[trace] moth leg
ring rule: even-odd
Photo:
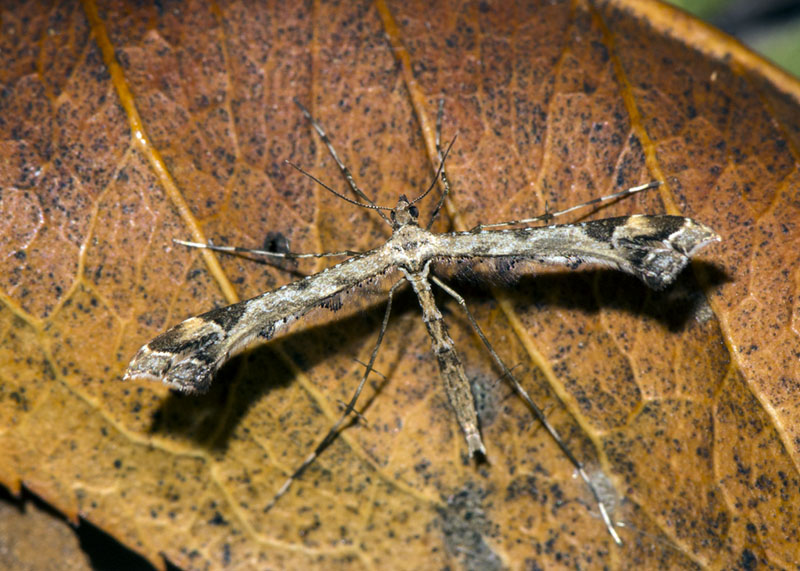
[[[292,259],[333,257],[361,255],[364,252],[345,250],[333,252],[315,253],[274,252],[263,250],[246,248],[234,246],[219,246],[214,244],[210,241],[206,244],[173,239],[174,243],[193,248],[204,249],[233,254],[247,254],[267,257],[271,258]]]
[[[344,401],[340,399],[337,399],[337,404],[339,404],[342,409],[348,410],[353,413],[356,418],[358,422],[366,426],[368,423],[366,419],[362,413],[356,409],[351,407]]]
[[[374,207],[375,203],[358,187],[350,171],[339,157],[326,132],[321,125],[310,113],[306,107],[302,105],[296,97],[292,99],[298,107],[317,133],[320,138],[326,146],[331,156],[337,164],[344,177],[347,181],[352,191],[361,199]],[[391,221],[381,210],[377,210],[378,214],[388,223],[391,225]]]
[[[532,399],[495,351],[467,306],[463,297],[435,276],[431,276],[432,281],[449,295],[454,298],[464,311],[472,327],[486,347],[492,358],[515,390],[525,402],[564,454],[573,465],[593,495],[604,523],[615,544],[622,545],[622,541],[615,529],[607,508],[598,489],[589,477],[581,463],[568,447],[563,439],[552,424],[548,421],[543,411]]]
[[[660,181],[654,181],[638,186],[629,188],[612,194],[596,198],[580,204],[558,211],[551,213],[547,213],[530,218],[486,224],[479,224],[470,230],[472,232],[478,232],[485,229],[518,224],[529,224],[537,222],[544,222],[548,223],[556,218],[585,207],[626,197],[645,190],[656,188],[662,184]]]
[[[291,474],[266,506],[263,511],[268,512],[289,489],[294,481],[301,477],[304,472],[329,445],[334,441],[343,425],[352,412],[361,417],[359,412],[355,410],[355,405],[366,383],[368,377],[373,370],[378,351],[387,328],[392,305],[393,294],[404,281],[400,280],[391,287],[388,293],[387,305],[377,340],[373,349],[368,363],[356,390],[348,403],[345,403],[344,411],[341,417],[331,428],[322,440],[295,471]]]
[[[446,170],[444,166],[441,145],[441,133],[444,104],[444,99],[439,99],[435,131],[435,142],[437,154],[437,159],[441,165],[441,178],[444,189],[437,204],[432,213],[426,229],[430,230],[446,199],[450,192],[450,187],[448,178],[446,174]]]

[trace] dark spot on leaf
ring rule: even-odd
[[[215,512],[215,514],[208,522],[209,525],[220,526],[225,526],[230,524],[219,512]]]

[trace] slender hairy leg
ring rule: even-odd
[[[487,224],[479,224],[470,230],[473,232],[478,232],[485,229],[511,225],[524,224],[528,224],[536,222],[546,222],[548,223],[554,219],[565,215],[576,210],[584,208],[588,206],[626,197],[645,190],[656,188],[662,184],[660,181],[653,181],[642,185],[630,188],[608,195],[596,198],[580,204],[575,205],[565,209],[551,213],[547,213],[530,218]]]
[[[294,481],[298,479],[304,472],[329,445],[334,441],[343,425],[353,412],[360,417],[360,412],[355,410],[356,403],[365,385],[369,375],[373,370],[374,363],[388,325],[394,291],[405,282],[401,280],[394,284],[389,291],[386,309],[378,337],[363,375],[354,393],[349,402],[345,404],[345,408],[341,417],[331,428],[322,440],[295,471],[290,475],[269,503],[264,507],[264,512],[268,512],[275,504],[289,489]]]
[[[201,249],[207,249],[220,252],[232,254],[248,254],[272,258],[291,259],[314,258],[348,256],[360,255],[363,252],[346,250],[334,252],[311,253],[274,252],[256,249],[251,249],[235,246],[218,246],[210,242],[206,244],[173,239],[174,243],[189,247]]]
[[[602,518],[611,536],[618,545],[622,544],[621,539],[617,533],[612,522],[608,511],[602,499],[600,492],[588,476],[582,464],[575,456],[555,428],[547,419],[543,411],[532,399],[495,351],[467,306],[463,297],[435,276],[431,276],[432,281],[457,301],[464,311],[471,325],[480,338],[495,362],[509,381],[514,389],[522,398],[556,443],[573,465],[592,493],[597,504]]]

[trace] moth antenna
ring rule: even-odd
[[[392,222],[381,210],[391,210],[391,208],[379,208],[357,185],[350,171],[338,155],[326,132],[319,122],[315,119],[304,105],[299,101],[297,97],[293,97],[293,101],[301,111],[317,133],[320,138],[326,146],[331,156],[337,164],[344,177],[347,181],[352,191],[366,203],[371,204],[384,221],[391,226]],[[362,206],[359,202],[347,201],[357,205]],[[334,193],[338,196],[342,197],[342,194]],[[329,190],[328,186],[322,185]]]
[[[433,210],[430,218],[426,226],[426,230],[430,230],[440,211],[447,197],[450,193],[450,187],[449,182],[444,165],[441,149],[441,135],[444,106],[444,100],[442,97],[439,101],[436,121],[435,142],[437,154],[437,158],[441,161],[442,165],[441,172],[441,178],[444,189],[435,208]]]
[[[380,206],[373,203],[362,203],[349,198],[335,190],[317,178],[294,163],[286,159],[284,163],[288,164],[333,194],[343,200],[353,205],[368,209],[372,209],[380,212],[382,210],[392,210],[391,207]]]
[[[443,170],[446,159],[457,137],[457,134],[451,141],[446,150],[444,155],[441,160],[435,176],[427,190],[410,201],[409,205],[412,205],[421,200],[431,192],[435,186],[438,179]]]

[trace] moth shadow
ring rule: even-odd
[[[385,302],[375,302],[361,311],[287,334],[232,359],[218,372],[208,392],[201,395],[188,395],[171,392],[153,415],[149,432],[190,440],[214,452],[225,452],[241,421],[256,403],[264,399],[274,399],[274,410],[290,411],[285,403],[274,397],[296,382],[297,375],[287,363],[287,356],[294,369],[304,372],[338,354],[357,356],[367,354],[377,336],[385,310]],[[446,279],[466,300],[468,306],[495,302],[490,285],[503,285],[514,305],[539,309],[556,308],[585,313],[597,313],[602,309],[611,309],[650,317],[666,325],[670,331],[680,331],[706,304],[705,297],[692,271],[684,271],[669,288],[659,292],[653,291],[634,278],[613,270],[555,271],[498,277],[498,273],[468,270],[450,274]],[[709,288],[731,280],[719,267],[709,264],[696,264],[695,269]],[[408,288],[396,295],[392,312],[394,317],[409,311],[419,312],[418,303]],[[441,306],[450,327],[470,327],[457,307]],[[379,393],[384,383],[371,381],[375,391],[363,396],[357,408],[364,410]],[[356,387],[359,378],[340,379]],[[390,319],[389,329],[397,328],[399,320]],[[394,367],[379,372],[390,377]],[[437,291],[437,298],[444,301],[447,295]],[[402,359],[402,346],[394,363]]]
[[[592,314],[604,309],[611,309],[634,315],[650,317],[663,324],[672,332],[680,331],[707,305],[703,288],[695,276],[695,271],[709,291],[732,279],[719,265],[695,261],[694,271],[688,270],[681,273],[672,285],[661,291],[656,291],[648,287],[636,278],[612,269],[591,269],[580,271],[553,269],[543,273],[533,271],[499,278],[500,282],[515,305],[529,307],[539,310],[554,308]],[[479,303],[492,297],[489,285],[498,283],[498,274],[492,271],[473,273],[468,270],[462,273],[456,272],[450,282],[468,302]]]
[[[203,394],[183,394],[173,390],[153,414],[148,432],[191,441],[215,453],[224,453],[235,436],[237,428],[254,405],[264,399],[271,399],[296,382],[298,371],[302,373],[338,354],[352,355],[354,360],[375,342],[385,310],[385,302],[376,302],[369,305],[362,311],[282,335],[263,345],[257,346],[231,359],[217,373],[209,391]],[[391,315],[396,315],[412,309],[408,291],[396,295]],[[372,373],[369,384],[374,387],[374,395],[366,390],[358,404],[359,411],[370,403],[365,397],[376,398],[384,383],[374,381],[381,376]],[[275,411],[286,411],[287,403],[275,398]],[[342,380],[355,388],[360,378],[353,376]],[[391,370],[379,370],[379,374],[390,376]],[[273,416],[277,417],[284,412],[275,412]],[[402,349],[397,359],[402,357]]]
[[[695,262],[692,268],[682,272],[672,285],[660,291],[653,291],[631,276],[623,276],[630,284],[629,288],[615,288],[611,271],[604,271],[597,289],[602,308],[613,309],[627,313],[649,317],[661,323],[672,333],[678,333],[685,330],[695,320],[705,320],[711,312],[704,289],[710,292],[733,279],[720,265],[704,262]]]

